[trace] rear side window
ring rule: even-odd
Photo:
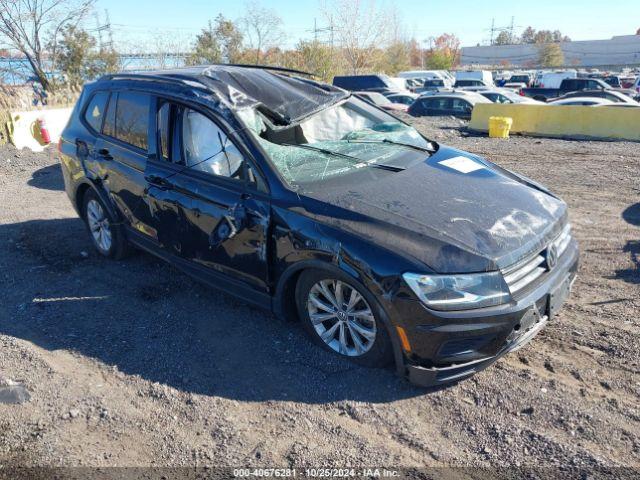
[[[97,92],[91,99],[85,111],[84,117],[86,121],[95,131],[100,132],[109,94],[106,92]]]
[[[148,128],[150,97],[146,95],[128,92],[120,92],[118,96],[115,119],[115,138],[132,145],[140,148],[146,151],[148,144]]]

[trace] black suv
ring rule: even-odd
[[[397,93],[399,89],[391,81],[386,75],[380,75],[364,75],[336,76],[333,80],[333,85],[340,88],[350,91],[363,91],[376,92],[384,94]]]
[[[86,86],[61,137],[60,152],[67,194],[88,228],[96,248],[105,257],[120,259],[134,246],[157,255],[203,281],[287,317],[300,319],[312,337],[327,349],[370,367],[395,361],[398,371],[420,385],[435,385],[465,378],[530,340],[558,311],[573,283],[578,262],[578,248],[570,233],[566,205],[542,186],[476,156],[436,144],[386,112],[338,88],[310,80],[295,72],[254,67],[214,66],[151,73],[110,75]]]

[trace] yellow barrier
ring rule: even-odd
[[[569,138],[618,139],[640,141],[640,108],[573,106],[560,106],[525,104],[487,104],[481,103],[474,106],[469,129],[484,132],[489,131],[489,118],[495,116],[512,118],[513,122],[510,133],[521,133],[542,136]]]

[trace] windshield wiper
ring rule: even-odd
[[[280,145],[296,147],[318,152],[326,155],[339,157],[341,158],[345,158],[355,163],[356,166],[367,166],[382,169],[389,171],[398,172],[405,170],[405,168],[363,161],[357,157],[339,152],[337,152],[330,150],[305,144],[281,143]]]
[[[434,148],[422,147],[415,145],[407,143],[399,142],[387,139],[383,139],[381,140],[347,140],[348,143],[360,143],[365,144],[369,143],[374,144],[379,144],[381,143],[395,145],[410,148],[424,152],[430,153],[434,153],[436,151]]]
[[[362,160],[354,156],[337,152],[322,148],[313,146],[306,144],[282,143],[280,145],[295,147],[306,149],[318,152],[327,155],[337,156],[342,158],[346,158],[359,163],[366,164]]]

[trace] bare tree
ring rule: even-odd
[[[245,8],[247,12],[240,20],[240,24],[249,49],[255,51],[255,58],[256,64],[260,64],[263,57],[263,52],[276,47],[281,43],[284,35],[282,28],[283,23],[281,19],[274,10],[263,7],[255,1],[247,4]]]
[[[58,42],[63,28],[77,25],[91,9],[95,0],[0,0],[0,44],[17,51],[25,56],[35,76],[45,90],[53,90],[53,84],[46,75],[47,65],[54,65],[56,59]]]
[[[388,42],[388,16],[377,7],[375,0],[331,0],[323,4],[322,9],[327,20],[331,22],[338,41],[341,47],[347,63],[353,74],[357,74],[362,70],[371,66],[374,53]]]

